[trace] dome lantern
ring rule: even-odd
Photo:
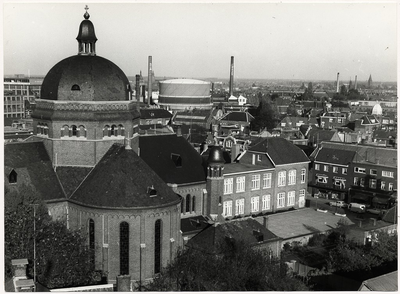
[[[87,11],[89,9],[87,5],[85,7],[86,12],[85,12],[84,16],[85,20],[82,21],[80,25],[78,35],[76,39],[77,39],[78,43],[78,55],[92,55],[90,56],[96,55],[95,46],[97,39],[96,37],[93,23],[89,20],[90,15]]]

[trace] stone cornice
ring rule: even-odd
[[[129,111],[136,110],[137,105],[136,101],[119,101],[117,102],[113,101],[107,102],[103,102],[95,101],[97,102],[89,101],[55,101],[39,99],[36,102],[36,109],[48,110],[55,111],[73,111],[92,112],[96,112],[125,111]]]

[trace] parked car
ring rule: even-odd
[[[383,209],[373,208],[368,208],[366,211],[372,214],[378,215],[382,215],[388,210]]]
[[[330,204],[328,205],[342,208],[346,208],[348,205],[343,201],[333,201],[328,203]]]

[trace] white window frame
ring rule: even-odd
[[[251,197],[251,211],[252,213],[260,211],[259,210],[259,196],[253,196],[255,197]]]
[[[269,194],[265,195],[263,195],[262,198],[262,210],[268,210],[270,209],[271,195]]]
[[[299,189],[299,199],[301,197],[305,197],[306,194],[305,189],[301,189],[300,191]]]
[[[347,175],[347,168],[342,168],[342,174]]]
[[[324,165],[324,170],[325,172],[329,172],[329,166],[328,165]]]
[[[328,182],[328,177],[326,176],[317,176],[317,181],[318,183],[322,183],[327,184]]]
[[[385,181],[381,181],[381,190],[385,190],[386,182]]]
[[[225,178],[224,181],[224,195],[228,194],[232,194],[233,192],[233,178]]]
[[[226,217],[232,216],[232,202],[234,201],[230,200],[228,200],[223,202],[223,216]]]
[[[377,175],[377,170],[375,169],[370,169],[370,175]]]
[[[286,171],[282,171],[278,172],[278,187],[281,187],[286,186]]]
[[[365,174],[366,173],[366,169],[362,167],[354,167],[354,172],[356,173],[360,173]]]
[[[256,175],[252,175],[252,190],[259,190],[260,188],[260,174],[254,174]]]
[[[289,191],[287,194],[287,206],[294,206],[295,204],[295,191]]]
[[[245,214],[244,213],[244,200],[242,197],[241,199],[237,199],[236,202],[236,210],[235,215]]]
[[[382,177],[387,177],[394,178],[394,172],[392,171],[382,171]]]
[[[359,184],[359,178],[358,177],[354,177],[353,181],[353,185],[358,186]]]
[[[376,189],[377,185],[377,180],[375,179],[370,179],[369,183],[369,187],[372,189]]]
[[[280,208],[285,207],[285,192],[281,192],[277,194],[277,208]]]
[[[301,172],[301,183],[305,183],[306,181],[306,176],[307,172],[306,169],[302,169]]]
[[[365,179],[364,178],[360,178],[360,187],[364,187],[365,185]]]
[[[263,176],[263,189],[270,188],[271,188],[272,184],[272,173],[264,173]]]
[[[257,161],[261,162],[262,160],[262,155],[258,154],[257,157]]]
[[[314,169],[316,170],[320,170],[320,164],[316,163],[315,162]]]
[[[333,173],[338,173],[339,168],[337,166],[333,166],[332,169]]]
[[[241,176],[236,178],[236,191],[237,193],[241,192],[245,192],[245,176]]]
[[[294,168],[293,170],[289,170],[288,177],[288,185],[295,185],[296,183],[296,174],[297,172]]]
[[[391,181],[388,185],[388,191],[393,191],[393,184]]]

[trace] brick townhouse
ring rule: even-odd
[[[220,147],[215,147],[210,151],[207,182],[207,189],[211,198],[211,213],[215,216],[220,215],[227,219],[240,216],[252,215],[304,207],[305,203],[305,195],[307,188],[308,168],[309,160],[302,150],[284,139],[276,137],[270,137],[251,147],[240,155],[237,163],[225,164]]]
[[[348,202],[354,202],[365,203],[374,207],[381,208],[387,208],[393,205],[397,200],[397,150],[388,148],[340,143],[341,142],[322,142],[319,148],[316,149],[311,156],[312,160],[312,166],[310,174],[310,188],[312,186],[313,194],[320,192],[335,196]]]

